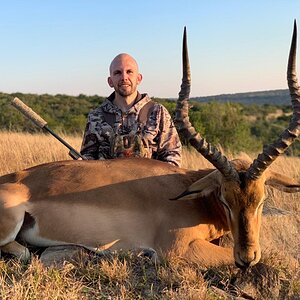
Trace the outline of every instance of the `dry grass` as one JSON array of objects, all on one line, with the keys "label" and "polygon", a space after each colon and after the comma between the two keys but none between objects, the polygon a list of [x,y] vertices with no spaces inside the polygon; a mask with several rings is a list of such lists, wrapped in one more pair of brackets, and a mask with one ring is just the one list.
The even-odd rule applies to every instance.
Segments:
[{"label": "dry grass", "polygon": [[[263,220],[261,235],[261,243],[263,251],[262,262],[247,272],[243,272],[234,267],[226,267],[215,269],[205,269],[174,258],[159,265],[154,265],[149,259],[137,256],[131,253],[116,253],[106,259],[83,253],[73,261],[67,262],[61,267],[44,267],[35,256],[29,264],[23,264],[11,259],[0,260],[0,299],[7,299],[228,299],[230,295],[243,297],[247,299],[300,299],[300,277],[299,262],[300,244],[299,239],[300,217],[300,206],[299,195],[282,193],[273,189],[268,189],[269,198],[266,202],[266,206],[275,206],[291,212],[291,215],[277,216],[266,216]],[[35,135],[19,133],[0,132],[0,175],[2,175],[43,163],[53,161],[71,159],[68,155],[68,150],[52,137],[42,134]],[[272,166],[273,170],[300,179],[300,159],[291,157],[281,157]],[[209,163],[199,154],[193,150],[184,150],[183,166],[190,169],[196,169],[210,167]],[[81,142],[81,137],[65,136],[65,139],[78,150]]]},{"label": "dry grass", "polygon": [[[68,149],[65,147],[53,137],[45,134],[37,134],[6,132],[0,132],[0,175],[6,174],[12,172],[47,162],[62,160],[71,159],[68,155]],[[67,136],[61,135],[65,140],[75,148],[79,150],[81,141],[80,137]]]}]

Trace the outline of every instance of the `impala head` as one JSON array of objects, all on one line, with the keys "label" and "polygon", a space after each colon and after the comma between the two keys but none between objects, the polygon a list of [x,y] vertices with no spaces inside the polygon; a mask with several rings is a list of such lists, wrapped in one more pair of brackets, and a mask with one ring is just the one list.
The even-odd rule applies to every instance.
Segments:
[{"label": "impala head", "polygon": [[249,166],[249,162],[242,161],[238,161],[238,166],[233,160],[231,163],[238,172],[239,181],[233,180],[229,180],[220,173],[220,186],[219,199],[225,211],[228,223],[234,239],[234,256],[237,266],[242,267],[247,267],[253,265],[259,261],[261,256],[261,251],[259,241],[259,234],[261,222],[263,203],[264,203],[265,195],[264,184],[265,178],[261,177],[260,179],[254,181],[247,178],[246,171]]},{"label": "impala head", "polygon": [[198,198],[208,194],[214,190],[218,192],[218,199],[223,207],[227,217],[228,224],[232,232],[234,239],[234,256],[237,266],[242,267],[247,267],[255,264],[260,260],[261,254],[259,239],[259,235],[263,205],[265,197],[265,186],[269,185],[286,192],[300,192],[300,184],[291,178],[275,172],[268,169],[272,162],[290,146],[298,136],[300,132],[300,90],[297,83],[295,67],[296,47],[297,30],[295,21],[293,35],[289,58],[287,75],[288,83],[292,101],[293,112],[293,116],[288,127],[275,142],[264,147],[263,151],[254,161],[242,160],[237,160],[229,161],[223,154],[204,139],[196,131],[189,121],[188,112],[188,102],[191,82],[190,69],[187,49],[186,30],[184,30],[183,45],[183,75],[181,88],[177,105],[175,122],[178,130],[187,138],[191,145],[216,167],[216,171],[194,183],[181,195],[176,198]]}]

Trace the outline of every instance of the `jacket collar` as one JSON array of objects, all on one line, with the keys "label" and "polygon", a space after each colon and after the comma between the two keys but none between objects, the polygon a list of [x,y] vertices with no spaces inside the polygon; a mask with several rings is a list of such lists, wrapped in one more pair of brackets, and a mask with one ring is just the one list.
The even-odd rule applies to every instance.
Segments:
[{"label": "jacket collar", "polygon": [[[141,108],[148,102],[151,100],[147,94],[140,94],[138,91],[138,93],[133,106],[127,111],[127,114],[134,113],[138,113]],[[106,98],[102,105],[101,105],[103,110],[106,112],[122,114],[121,110],[113,103],[115,96],[115,92],[113,92],[110,96]]]}]

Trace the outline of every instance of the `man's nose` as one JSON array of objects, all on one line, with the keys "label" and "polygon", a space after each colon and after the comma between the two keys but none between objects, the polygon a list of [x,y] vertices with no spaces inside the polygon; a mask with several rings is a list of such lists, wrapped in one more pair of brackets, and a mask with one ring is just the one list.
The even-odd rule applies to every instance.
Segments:
[{"label": "man's nose", "polygon": [[127,72],[122,72],[122,76],[121,76],[123,80],[127,79],[128,77],[128,76]]}]

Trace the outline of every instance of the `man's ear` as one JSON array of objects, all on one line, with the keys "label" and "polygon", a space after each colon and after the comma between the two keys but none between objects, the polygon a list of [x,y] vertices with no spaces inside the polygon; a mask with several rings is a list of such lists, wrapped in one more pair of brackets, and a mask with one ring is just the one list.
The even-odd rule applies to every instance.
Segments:
[{"label": "man's ear", "polygon": [[109,85],[109,86],[113,88],[114,87],[113,84],[111,77],[109,77],[108,76],[107,81]]},{"label": "man's ear", "polygon": [[143,78],[142,74],[139,73],[137,77],[137,84],[140,84]]}]

